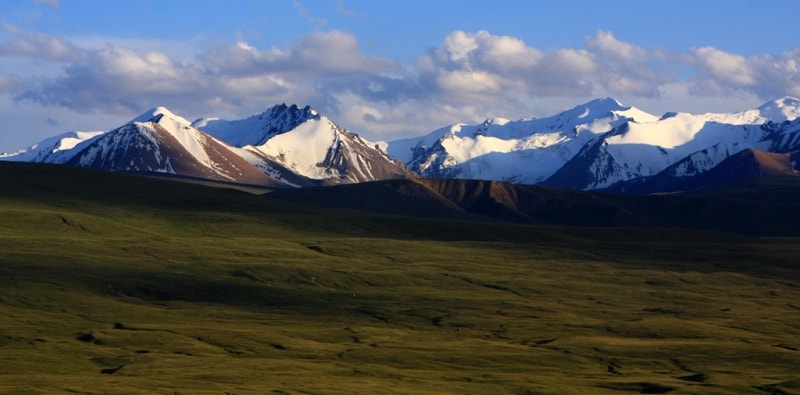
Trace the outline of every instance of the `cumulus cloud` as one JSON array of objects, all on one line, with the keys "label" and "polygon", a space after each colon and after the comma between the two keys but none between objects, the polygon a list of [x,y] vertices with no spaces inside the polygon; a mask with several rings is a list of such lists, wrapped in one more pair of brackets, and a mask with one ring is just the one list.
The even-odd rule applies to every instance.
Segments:
[{"label": "cumulus cloud", "polygon": [[732,54],[710,47],[694,48],[691,53],[698,73],[702,76],[708,77],[706,81],[716,80],[714,82],[721,82],[730,87],[753,86],[758,78],[756,69],[749,60],[742,56]]},{"label": "cumulus cloud", "polygon": [[111,47],[96,51],[86,51],[84,61],[72,63],[57,76],[32,78],[27,81],[26,88],[16,95],[17,100],[29,100],[46,105],[66,107],[79,112],[110,111],[135,111],[154,105],[143,102],[166,96],[186,95],[195,92],[202,83],[194,67],[174,63],[166,54],[154,51],[141,53],[118,47]]},{"label": "cumulus cloud", "polygon": [[[365,55],[352,35],[337,31],[317,33],[302,37],[292,46],[284,49],[272,48],[262,51],[244,42],[211,50],[186,61],[177,61],[165,52],[135,50],[118,46],[108,46],[98,49],[77,48],[72,44],[44,35],[35,35],[16,32],[12,39],[0,44],[0,57],[18,56],[67,63],[58,74],[47,76],[30,76],[15,95],[16,101],[30,101],[50,106],[59,106],[82,112],[133,112],[159,104],[175,103],[198,112],[219,107],[230,108],[250,103],[249,110],[258,111],[277,102],[290,101],[323,103],[333,108],[336,102],[324,87],[347,87],[347,82],[364,81],[358,85],[368,85],[371,78],[400,69],[394,61]],[[59,43],[48,47],[27,44],[32,41]],[[61,52],[60,47],[69,49]]]},{"label": "cumulus cloud", "polygon": [[667,77],[653,71],[652,65],[656,58],[644,49],[618,40],[609,32],[599,31],[596,37],[587,37],[585,49],[563,48],[545,51],[532,47],[516,37],[491,35],[487,30],[474,33],[456,31],[445,37],[440,46],[424,54],[417,62],[417,70],[423,81],[431,81],[440,91],[439,96],[466,96],[472,101],[475,93],[500,95],[519,94],[540,97],[587,96],[596,95],[658,95],[658,85],[668,81]]},{"label": "cumulus cloud", "polygon": [[586,49],[591,52],[597,66],[595,78],[603,89],[613,95],[632,95],[648,97],[659,95],[659,86],[669,82],[672,78],[670,73],[659,73],[656,65],[660,58],[659,54],[653,54],[642,48],[619,40],[610,32],[598,31],[596,37],[586,37]]},{"label": "cumulus cloud", "polygon": [[745,57],[741,55],[729,53],[712,47],[699,47],[691,50],[690,54],[683,58],[696,70],[696,78],[694,82],[692,92],[698,95],[725,95],[735,92],[748,92],[753,93],[762,98],[767,99],[785,95],[800,96],[800,48],[795,48],[777,55],[761,55]]},{"label": "cumulus cloud", "polygon": [[72,44],[51,36],[39,33],[34,33],[22,32],[16,27],[8,23],[4,23],[3,28],[5,32],[11,35],[12,39],[5,42],[0,43],[0,57],[11,57],[13,56],[40,59],[49,61],[64,62],[78,62],[86,59],[85,52]]},{"label": "cumulus cloud", "polygon": [[769,99],[786,94],[800,96],[800,48],[775,55],[744,56],[705,46],[682,53],[643,48],[615,37],[611,31],[600,31],[584,40],[583,48],[536,49],[517,37],[478,32],[454,31],[442,38],[438,46],[422,51],[413,64],[402,65],[392,60],[365,54],[355,36],[341,31],[318,32],[303,36],[287,47],[258,48],[244,41],[207,49],[203,53],[181,54],[122,44],[87,45],[39,33],[25,32],[5,23],[6,41],[0,41],[0,59],[8,63],[20,58],[53,66],[22,75],[0,74],[0,92],[11,93],[16,101],[69,109],[76,112],[132,114],[155,105],[166,105],[189,116],[248,116],[281,101],[313,105],[346,127],[376,135],[404,132],[422,133],[455,121],[478,121],[489,116],[529,116],[538,102],[571,103],[603,95],[657,101],[661,95],[678,93],[707,97],[735,92]]},{"label": "cumulus cloud", "polygon": [[647,51],[642,48],[617,40],[611,32],[602,31],[598,31],[596,37],[588,37],[586,40],[587,47],[595,52],[610,55],[619,60],[626,62],[640,63],[646,60],[648,56]]},{"label": "cumulus cloud", "polygon": [[211,67],[215,72],[223,74],[259,74],[269,72],[275,72],[297,74],[329,75],[355,73],[375,73],[392,71],[399,67],[395,62],[385,59],[367,56],[362,51],[354,35],[338,31],[320,32],[301,37],[292,47],[284,49],[272,48],[261,51],[245,42],[238,42],[232,45],[207,52],[200,57],[201,61]]}]

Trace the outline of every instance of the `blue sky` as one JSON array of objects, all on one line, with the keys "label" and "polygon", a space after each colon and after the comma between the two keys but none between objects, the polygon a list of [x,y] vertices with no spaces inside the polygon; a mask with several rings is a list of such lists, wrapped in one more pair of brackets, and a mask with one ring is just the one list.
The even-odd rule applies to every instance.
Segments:
[{"label": "blue sky", "polygon": [[312,105],[344,127],[377,141],[425,133],[454,122],[478,122],[487,117],[517,118],[549,115],[597,97],[609,96],[657,115],[669,111],[706,112],[739,111],[785,95],[800,96],[800,43],[791,16],[800,11],[796,1],[577,1],[265,0],[114,0],[4,0],[0,10],[0,151],[12,151],[68,130],[103,130],[116,127],[149,108],[162,105],[190,119],[202,116],[246,117],[282,102]]}]

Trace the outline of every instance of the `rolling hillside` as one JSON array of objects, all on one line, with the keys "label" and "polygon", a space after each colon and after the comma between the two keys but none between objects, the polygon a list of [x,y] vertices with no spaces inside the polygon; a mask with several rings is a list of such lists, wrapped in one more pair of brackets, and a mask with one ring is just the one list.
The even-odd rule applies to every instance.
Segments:
[{"label": "rolling hillside", "polygon": [[[0,162],[0,364],[0,393],[121,393],[444,394],[467,393],[615,394],[652,393],[798,393],[800,354],[797,301],[800,297],[800,248],[794,238],[766,239],[688,229],[542,226],[498,221],[477,209],[488,196],[506,205],[513,190],[502,184],[404,184],[384,189],[384,197],[398,196],[397,190],[422,188],[413,194],[433,208],[449,206],[449,219],[423,213],[415,217],[291,202],[232,189],[64,166]],[[749,184],[691,195],[690,199],[709,199],[722,193],[732,201],[761,199],[793,205],[792,184],[782,179],[762,179],[758,189]],[[566,192],[546,189],[553,199]]]}]

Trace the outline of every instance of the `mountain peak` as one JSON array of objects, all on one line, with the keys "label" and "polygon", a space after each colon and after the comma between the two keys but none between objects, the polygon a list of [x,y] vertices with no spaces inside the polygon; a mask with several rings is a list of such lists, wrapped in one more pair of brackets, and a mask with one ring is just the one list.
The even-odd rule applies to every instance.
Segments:
[{"label": "mountain peak", "polygon": [[613,98],[609,97],[603,98],[597,98],[590,101],[579,107],[585,107],[602,109],[615,110],[624,110],[630,107],[625,106],[619,101]]},{"label": "mountain peak", "polygon": [[283,103],[274,106],[259,114],[243,119],[230,121],[218,118],[202,118],[195,121],[192,126],[237,147],[242,147],[247,145],[258,146],[264,144],[267,140],[276,135],[287,132],[310,120],[319,120],[322,116],[311,106],[300,107],[295,104],[288,105]]},{"label": "mountain peak", "polygon": [[633,120],[637,122],[651,122],[655,121],[659,118],[635,107],[630,106],[626,106],[614,98],[607,97],[605,98],[598,98],[564,111],[553,117],[545,118],[551,120],[556,119],[560,123],[563,121],[576,124],[590,124],[595,120],[608,119],[609,121],[626,120]]},{"label": "mountain peak", "polygon": [[759,113],[764,117],[775,122],[791,121],[799,117],[800,117],[800,99],[789,96],[785,96],[763,104],[763,105],[758,108]]},{"label": "mountain peak", "polygon": [[318,111],[308,105],[302,108],[301,108],[296,104],[287,105],[286,103],[281,103],[283,104],[276,105],[266,111],[260,115],[260,118],[267,118],[291,120],[290,123],[299,124],[308,120],[318,118],[320,115]]},{"label": "mountain peak", "polygon": [[149,122],[160,123],[162,119],[166,118],[184,126],[190,126],[191,122],[182,117],[175,114],[165,107],[161,106],[157,106],[144,112],[130,121],[130,123],[139,122]]},{"label": "mountain peak", "polygon": [[564,111],[562,114],[578,118],[592,118],[605,117],[616,111],[623,111],[628,110],[632,107],[623,106],[618,100],[608,97],[604,98],[598,98],[577,106],[569,110]]}]

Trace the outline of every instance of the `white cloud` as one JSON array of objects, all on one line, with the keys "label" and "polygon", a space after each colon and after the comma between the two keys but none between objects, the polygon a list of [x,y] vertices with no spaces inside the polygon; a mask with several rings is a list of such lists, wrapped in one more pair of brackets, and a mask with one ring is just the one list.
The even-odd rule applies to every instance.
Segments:
[{"label": "white cloud", "polygon": [[[121,114],[127,118],[156,105],[165,105],[190,118],[197,116],[245,117],[282,101],[313,105],[345,127],[361,132],[372,138],[409,133],[420,134],[449,123],[478,121],[489,116],[513,117],[550,115],[554,112],[598,96],[615,96],[630,104],[648,103],[654,106],[722,100],[719,95],[726,95],[739,104],[756,98],[769,99],[786,94],[800,96],[800,47],[777,55],[744,56],[705,46],[681,54],[659,49],[645,49],[619,39],[611,32],[601,31],[585,39],[583,48],[538,49],[516,37],[480,32],[455,31],[445,36],[437,47],[423,51],[413,64],[405,67],[392,60],[365,54],[355,36],[341,31],[318,32],[303,36],[287,47],[258,48],[243,40],[213,48],[198,48],[198,41],[191,41],[192,51],[173,52],[181,43],[169,42],[169,50],[153,51],[148,43],[91,37],[72,40],[24,31],[5,23],[6,41],[0,41],[0,92],[15,99],[19,106],[59,109],[58,115],[49,117],[63,122],[60,127],[71,124],[65,111],[80,114]],[[40,65],[23,73],[6,65],[25,63]],[[669,110],[692,110],[669,106]]]},{"label": "white cloud", "polygon": [[320,32],[301,37],[292,47],[286,49],[272,48],[261,51],[245,42],[241,41],[229,46],[215,49],[204,54],[199,58],[202,62],[212,67],[217,72],[223,74],[238,74],[242,73],[255,74],[271,72],[318,75],[323,74],[372,73],[395,71],[399,67],[395,62],[385,59],[367,56],[362,51],[356,38],[352,34],[336,31]]},{"label": "white cloud", "polygon": [[[471,34],[460,31],[456,31],[447,36],[437,51],[438,55],[447,61],[455,63],[468,61],[471,52],[479,48],[479,46],[476,41],[476,35]],[[479,32],[478,35],[479,35],[484,32]]]},{"label": "white cloud", "polygon": [[[365,55],[352,35],[334,31],[301,37],[291,48],[281,49],[273,48],[263,51],[243,42],[210,51],[188,60],[177,61],[164,52],[135,50],[118,46],[107,46],[99,49],[75,48],[81,57],[65,58],[70,60],[58,73],[28,77],[14,97],[19,101],[31,101],[48,105],[65,107],[81,112],[117,111],[132,113],[157,104],[174,105],[199,111],[208,110],[202,103],[210,103],[209,98],[217,98],[216,104],[242,105],[252,111],[260,111],[276,102],[313,100],[325,103],[336,102],[324,89],[325,84],[348,85],[340,81],[375,75],[395,70],[399,67],[392,61]],[[55,61],[62,59],[49,51],[41,52],[17,50],[12,54]],[[17,48],[18,39],[0,44],[0,48]],[[49,41],[49,37],[42,35],[41,41]],[[0,56],[11,56],[10,50]]]},{"label": "white cloud", "polygon": [[50,61],[63,62],[74,62],[86,59],[84,51],[69,43],[55,37],[39,33],[29,33],[20,31],[18,28],[8,23],[4,23],[3,28],[13,39],[0,43],[0,57],[10,57],[14,56],[39,59]]},{"label": "white cloud", "polygon": [[377,102],[366,100],[361,96],[350,93],[343,93],[336,98],[341,102],[342,112],[331,117],[340,125],[373,140],[389,140],[418,135],[427,133],[436,128],[456,122],[479,122],[485,118],[490,106],[485,106],[480,103],[459,105],[447,102],[432,102],[425,100],[411,99],[396,103]]},{"label": "white cloud", "polygon": [[608,54],[622,61],[640,63],[647,60],[649,55],[646,50],[628,43],[622,42],[616,39],[611,32],[602,31],[598,31],[596,37],[587,37],[586,42],[587,48],[594,52]]},{"label": "white cloud", "polygon": [[586,37],[586,49],[591,52],[597,66],[595,76],[599,90],[612,96],[623,95],[647,97],[660,95],[659,87],[672,79],[671,73],[657,72],[657,64],[663,62],[663,54],[659,52],[651,53],[644,49],[628,43],[620,41],[610,32],[598,31],[596,37]]},{"label": "white cloud", "polygon": [[72,63],[56,76],[32,78],[24,82],[25,88],[16,95],[17,100],[27,100],[43,104],[66,107],[79,112],[98,112],[102,111],[123,112],[139,111],[166,97],[192,94],[202,85],[203,79],[199,77],[199,71],[190,65],[175,64],[165,53],[153,51],[141,53],[122,48],[114,47],[95,51],[84,52],[85,61]]},{"label": "white cloud", "polygon": [[692,89],[695,94],[707,96],[722,95],[728,95],[735,92],[751,92],[764,100],[786,95],[800,96],[800,47],[789,50],[777,55],[770,55],[744,56],[723,51],[710,47],[701,47],[694,49],[682,59],[693,67],[696,72],[696,76]]},{"label": "white cloud", "polygon": [[233,77],[224,78],[219,81],[219,86],[230,94],[246,96],[255,95],[278,95],[290,91],[295,85],[275,75],[259,75],[257,76]]},{"label": "white cloud", "polygon": [[753,86],[758,78],[756,69],[753,66],[744,56],[732,54],[710,47],[694,48],[691,52],[695,61],[695,65],[699,73],[718,81],[723,81],[739,87],[744,86]]},{"label": "white cloud", "polygon": [[456,93],[497,93],[500,89],[500,84],[498,77],[487,72],[483,71],[456,70],[451,72],[443,72],[437,78],[438,85],[445,91]]},{"label": "white cloud", "polygon": [[658,86],[668,81],[668,76],[655,72],[653,64],[659,60],[644,49],[616,39],[611,32],[599,31],[596,37],[587,37],[586,48],[559,48],[545,51],[529,46],[516,37],[491,35],[487,30],[474,33],[456,31],[445,37],[440,46],[420,57],[415,66],[423,81],[436,80],[440,92],[430,92],[432,96],[453,96],[466,92],[493,93],[496,97],[486,98],[503,102],[497,95],[545,97],[608,95],[631,95],[652,96],[658,94]]}]

